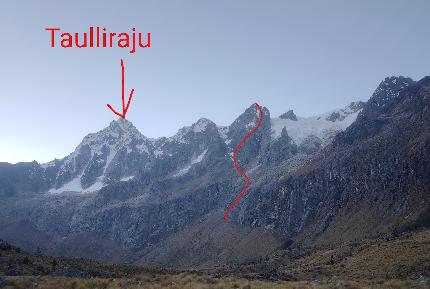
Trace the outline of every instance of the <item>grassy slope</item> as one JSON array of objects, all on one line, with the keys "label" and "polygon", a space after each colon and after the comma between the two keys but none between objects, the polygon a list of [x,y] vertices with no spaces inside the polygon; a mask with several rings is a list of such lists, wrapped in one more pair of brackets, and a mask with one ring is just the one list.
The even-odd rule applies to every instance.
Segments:
[{"label": "grassy slope", "polygon": [[430,277],[430,230],[408,233],[396,238],[377,239],[367,240],[355,243],[350,242],[326,248],[297,248],[289,250],[278,251],[277,253],[262,264],[251,264],[240,269],[248,271],[247,275],[260,274],[264,273],[282,278],[303,280],[316,279],[322,279],[333,276],[349,280],[360,280],[411,279],[415,279],[422,275]]},{"label": "grassy slope", "polygon": [[232,224],[232,222],[226,224],[221,221],[224,217],[224,210],[209,214],[200,220],[189,225],[182,230],[168,238],[161,246],[143,257],[140,264],[149,264],[153,266],[157,266],[179,268],[211,268],[223,264],[237,264],[261,258],[275,251],[281,244],[274,236],[260,228],[250,228]]},{"label": "grassy slope", "polygon": [[[77,289],[94,288],[105,289],[128,288],[147,288],[196,289],[205,288],[209,289],[238,288],[246,289],[259,288],[346,288],[426,288],[429,287],[416,281],[420,275],[430,276],[430,230],[402,235],[398,238],[379,240],[367,240],[363,242],[345,244],[330,248],[307,248],[279,251],[265,262],[249,264],[231,269],[221,269],[201,271],[179,272],[163,270],[152,270],[134,266],[120,265],[108,265],[83,259],[55,258],[26,253],[17,248],[0,243],[0,276],[12,267],[18,268],[21,276],[7,277],[7,283],[3,284],[3,288],[39,288],[52,289],[70,288]],[[55,270],[69,267],[76,268],[87,273],[87,278],[69,278],[51,276]],[[281,281],[288,279],[292,281]]]},{"label": "grassy slope", "polygon": [[112,279],[101,279],[97,278],[89,279],[65,278],[41,277],[16,277],[9,280],[9,285],[5,286],[4,289],[24,289],[33,288],[56,289],[93,289],[97,288],[102,289],[136,289],[140,288],[151,289],[160,289],[164,288],[171,289],[272,289],[311,289],[346,288],[353,289],[357,288],[382,289],[398,289],[402,288],[415,289],[427,288],[414,281],[403,281],[393,280],[376,283],[349,281],[340,281],[334,284],[330,282],[317,283],[312,281],[308,282],[272,282],[256,280],[250,280],[235,278],[216,278],[206,277],[190,274],[181,274],[179,275],[148,275],[136,276],[132,278]]}]

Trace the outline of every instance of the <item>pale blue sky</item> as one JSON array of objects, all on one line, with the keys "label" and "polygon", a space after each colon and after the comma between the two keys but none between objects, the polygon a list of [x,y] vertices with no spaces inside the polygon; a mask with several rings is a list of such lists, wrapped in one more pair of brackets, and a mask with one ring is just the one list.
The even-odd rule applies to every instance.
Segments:
[{"label": "pale blue sky", "polygon": [[[124,59],[126,67],[126,89],[135,88],[135,95],[127,117],[146,137],[172,136],[182,126],[189,125],[201,117],[206,117],[221,125],[229,124],[247,107],[256,101],[270,109],[272,115],[276,116],[292,108],[299,115],[308,116],[343,106],[354,100],[367,100],[379,82],[388,75],[404,75],[417,79],[430,74],[430,38],[428,32],[430,25],[430,1],[423,0],[305,1],[202,0],[104,1],[30,1],[2,0],[0,6],[0,53],[3,57],[0,75],[0,99],[2,111],[0,146],[0,161],[14,162],[35,160],[43,162],[69,154],[87,133],[97,131],[107,126],[114,116],[106,107],[106,102],[120,108],[120,58]],[[51,49],[49,33],[43,28],[55,25],[70,32],[84,32],[91,26],[99,26],[115,32],[128,31],[133,27],[152,34],[152,47],[130,55],[126,49]]]}]

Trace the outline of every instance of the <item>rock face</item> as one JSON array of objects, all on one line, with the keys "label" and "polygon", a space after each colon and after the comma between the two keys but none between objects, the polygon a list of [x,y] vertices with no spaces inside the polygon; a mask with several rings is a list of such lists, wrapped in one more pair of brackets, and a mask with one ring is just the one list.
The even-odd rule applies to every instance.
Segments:
[{"label": "rock face", "polygon": [[68,190],[73,191],[94,191],[99,189],[106,184],[119,181],[124,178],[132,178],[141,169],[145,169],[151,158],[151,142],[145,137],[128,121],[121,119],[111,123],[107,128],[95,134],[91,134],[87,135],[73,153],[68,156],[63,160],[52,163],[45,164],[42,166],[56,172],[53,182],[54,187],[51,192],[56,193]]},{"label": "rock face", "polygon": [[401,77],[385,79],[367,103],[357,102],[319,116],[305,118],[296,116],[292,111],[273,119],[266,107],[263,111],[263,124],[238,152],[238,161],[251,176],[251,186],[246,196],[230,214],[230,224],[223,224],[223,212],[243,188],[244,181],[234,168],[231,159],[234,148],[258,122],[258,111],[253,104],[228,127],[219,127],[209,119],[201,119],[169,138],[147,139],[130,122],[120,119],[99,132],[86,136],[73,153],[63,159],[46,163],[0,164],[0,194],[4,200],[0,203],[0,237],[29,250],[40,249],[50,254],[89,257],[105,261],[123,261],[165,266],[195,267],[244,262],[261,258],[285,244],[335,242],[427,225],[429,200],[424,191],[428,190],[429,132],[429,79],[417,82]]},{"label": "rock face", "polygon": [[430,150],[430,78],[425,78],[416,83],[404,78],[388,78],[379,86],[354,123],[335,137],[331,145],[324,148],[312,161],[307,163],[297,170],[285,175],[277,188],[269,191],[255,191],[243,204],[246,208],[243,223],[272,228],[286,238],[293,238],[300,242],[316,243],[341,242],[368,237],[377,237],[384,233],[390,233],[422,227],[429,226],[430,198],[427,193],[430,188],[429,162]]}]

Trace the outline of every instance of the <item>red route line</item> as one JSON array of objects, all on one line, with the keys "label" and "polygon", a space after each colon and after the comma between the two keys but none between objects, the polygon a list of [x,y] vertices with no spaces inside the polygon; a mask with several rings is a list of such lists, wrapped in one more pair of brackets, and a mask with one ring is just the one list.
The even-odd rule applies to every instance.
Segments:
[{"label": "red route line", "polygon": [[125,105],[125,97],[124,92],[125,88],[124,66],[123,60],[121,58],[121,67],[122,85],[122,114],[118,113],[110,104],[107,104],[108,108],[114,113],[124,119],[126,119],[126,115],[128,111],[133,95],[134,91],[132,88],[127,102],[127,105]]},{"label": "red route line", "polygon": [[234,165],[237,171],[245,178],[246,182],[246,184],[244,188],[241,193],[237,196],[233,203],[227,208],[225,215],[224,222],[227,223],[228,221],[230,211],[234,208],[239,201],[246,193],[250,184],[250,179],[247,173],[238,165],[237,160],[237,153],[239,149],[248,138],[262,125],[263,115],[262,109],[260,105],[258,103],[254,103],[259,111],[259,121],[257,125],[246,135],[236,147],[234,151],[233,156]]}]

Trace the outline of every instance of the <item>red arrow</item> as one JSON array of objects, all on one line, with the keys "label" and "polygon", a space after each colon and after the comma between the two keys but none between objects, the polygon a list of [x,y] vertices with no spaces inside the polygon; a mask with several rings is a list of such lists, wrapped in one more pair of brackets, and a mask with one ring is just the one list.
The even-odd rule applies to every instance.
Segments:
[{"label": "red arrow", "polygon": [[108,107],[112,112],[121,117],[124,119],[126,119],[126,115],[129,108],[132,97],[133,97],[134,89],[131,89],[131,91],[128,100],[127,105],[125,105],[124,86],[124,64],[122,59],[121,58],[122,77],[122,114],[118,113],[110,104],[107,104]]}]

